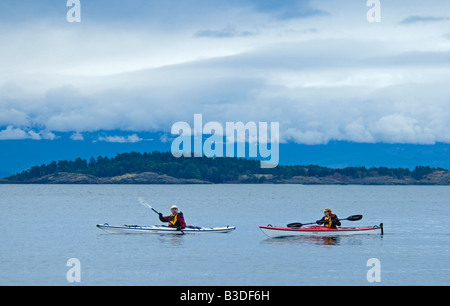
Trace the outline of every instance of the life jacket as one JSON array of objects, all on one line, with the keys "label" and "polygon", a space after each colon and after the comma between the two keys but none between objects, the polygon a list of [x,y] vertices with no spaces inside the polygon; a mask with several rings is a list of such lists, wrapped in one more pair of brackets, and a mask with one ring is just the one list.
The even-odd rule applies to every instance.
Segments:
[{"label": "life jacket", "polygon": [[178,225],[177,226],[178,218],[178,214],[176,215],[173,214],[169,216],[169,227],[177,227]]},{"label": "life jacket", "polygon": [[327,216],[329,217],[324,217],[324,226],[328,228],[331,228],[332,223],[331,218],[331,216]]},{"label": "life jacket", "polygon": [[325,216],[323,220],[324,222],[324,226],[327,228],[331,228],[333,224],[332,218],[334,218],[337,216],[333,214],[329,215],[331,216],[326,217]]}]

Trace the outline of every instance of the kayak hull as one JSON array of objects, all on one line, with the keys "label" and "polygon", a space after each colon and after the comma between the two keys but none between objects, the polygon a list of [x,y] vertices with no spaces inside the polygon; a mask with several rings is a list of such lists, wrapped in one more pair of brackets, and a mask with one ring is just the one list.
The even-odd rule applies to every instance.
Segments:
[{"label": "kayak hull", "polygon": [[226,227],[209,228],[205,227],[188,227],[182,230],[179,230],[165,226],[144,226],[130,225],[116,226],[112,226],[108,224],[98,224],[96,227],[110,234],[171,234],[180,235],[194,233],[227,233],[235,230],[237,228],[228,226]]},{"label": "kayak hull", "polygon": [[271,238],[287,237],[296,236],[313,236],[332,237],[337,236],[358,235],[379,234],[383,235],[383,223],[378,226],[366,227],[343,228],[334,229],[326,228],[322,226],[313,226],[298,228],[289,228],[269,226],[260,226],[261,231],[266,235]]}]

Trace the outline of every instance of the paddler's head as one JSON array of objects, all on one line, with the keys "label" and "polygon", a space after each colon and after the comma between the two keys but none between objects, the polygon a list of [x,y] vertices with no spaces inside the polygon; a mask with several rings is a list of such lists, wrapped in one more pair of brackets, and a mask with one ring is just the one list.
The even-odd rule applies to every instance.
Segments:
[{"label": "paddler's head", "polygon": [[329,208],[325,208],[323,211],[325,215],[326,216],[330,216],[332,212],[333,211]]},{"label": "paddler's head", "polygon": [[178,213],[178,207],[176,205],[172,205],[170,209],[171,209],[171,213],[174,215],[177,215]]}]

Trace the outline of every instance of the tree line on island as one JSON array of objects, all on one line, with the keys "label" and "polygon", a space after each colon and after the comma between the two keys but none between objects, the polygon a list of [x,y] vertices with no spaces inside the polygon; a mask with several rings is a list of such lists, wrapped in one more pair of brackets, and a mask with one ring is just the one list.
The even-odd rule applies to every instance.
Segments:
[{"label": "tree line on island", "polygon": [[334,178],[339,182],[349,182],[380,177],[387,177],[397,180],[419,181],[437,171],[449,174],[447,170],[440,168],[434,168],[427,166],[417,166],[413,171],[407,168],[367,167],[349,167],[338,169],[313,165],[281,165],[272,169],[261,169],[259,160],[238,158],[209,158],[205,157],[193,158],[176,158],[169,152],[159,152],[145,153],[131,152],[129,153],[121,153],[112,158],[100,156],[96,158],[92,157],[88,160],[80,158],[71,161],[67,160],[56,161],[38,166],[34,166],[29,169],[16,174],[5,179],[5,181],[14,183],[29,182],[42,177],[62,173],[74,173],[94,176],[100,178],[115,177],[127,174],[149,172],[181,179],[192,179],[206,181],[212,183],[264,183],[315,182],[320,183],[322,178]]}]

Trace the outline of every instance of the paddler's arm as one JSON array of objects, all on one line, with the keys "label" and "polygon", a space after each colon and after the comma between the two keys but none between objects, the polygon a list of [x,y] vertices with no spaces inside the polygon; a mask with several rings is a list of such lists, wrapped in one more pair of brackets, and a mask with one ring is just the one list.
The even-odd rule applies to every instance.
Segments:
[{"label": "paddler's arm", "polygon": [[169,222],[169,217],[164,217],[162,213],[159,213],[159,218],[161,222]]},{"label": "paddler's arm", "polygon": [[185,229],[186,227],[186,225],[183,213],[181,211],[178,215],[178,220],[180,224],[181,229]]},{"label": "paddler's arm", "polygon": [[336,216],[338,215],[334,215],[334,217],[332,219],[333,223],[334,221],[337,226],[341,226],[341,222],[340,222],[338,217]]}]

